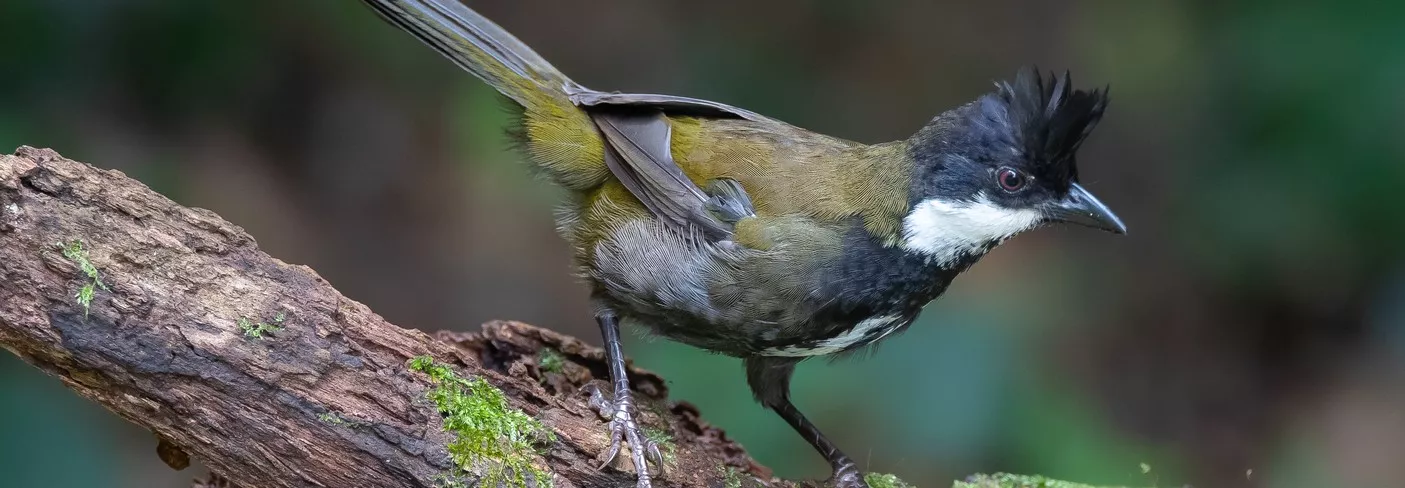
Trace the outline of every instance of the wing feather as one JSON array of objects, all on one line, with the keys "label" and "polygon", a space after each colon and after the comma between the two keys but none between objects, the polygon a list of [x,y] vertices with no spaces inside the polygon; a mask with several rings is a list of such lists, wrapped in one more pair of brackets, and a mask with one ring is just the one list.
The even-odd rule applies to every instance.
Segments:
[{"label": "wing feather", "polygon": [[719,220],[706,209],[711,197],[689,179],[676,163],[671,154],[671,126],[662,111],[640,113],[599,112],[591,115],[605,137],[606,143],[605,162],[611,171],[631,193],[661,220],[683,230],[697,229],[711,240],[728,239],[732,233],[732,226]]}]

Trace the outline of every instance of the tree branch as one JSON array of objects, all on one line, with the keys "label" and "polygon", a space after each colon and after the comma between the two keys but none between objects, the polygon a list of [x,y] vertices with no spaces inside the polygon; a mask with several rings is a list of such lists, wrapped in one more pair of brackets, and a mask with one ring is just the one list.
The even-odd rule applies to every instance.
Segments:
[{"label": "tree branch", "polygon": [[[345,297],[308,267],[287,264],[259,251],[252,236],[207,210],[182,207],[119,172],[103,170],[65,159],[52,150],[21,147],[14,156],[0,155],[0,346],[61,380],[76,392],[156,434],[158,454],[177,470],[186,467],[192,454],[209,467],[214,476],[196,486],[295,487],[407,487],[462,486],[512,463],[510,455],[547,474],[556,487],[633,486],[629,455],[618,456],[610,468],[596,468],[607,443],[602,421],[589,408],[579,387],[606,374],[602,350],[554,332],[515,322],[485,323],[481,332],[425,334],[388,323],[365,306]],[[669,402],[663,380],[650,372],[630,368],[644,423],[667,443],[668,472],[657,485],[687,487],[802,486],[775,478],[686,402]],[[480,430],[521,428],[510,422],[493,422],[522,411],[552,433],[524,453],[460,441],[473,434],[453,424],[465,417]],[[476,378],[503,394],[505,405],[445,404],[444,392],[476,392],[478,400],[490,399]],[[448,366],[458,382],[415,370],[410,364]],[[1017,486],[980,479],[977,486]],[[504,430],[494,440],[527,433]]]},{"label": "tree branch", "polygon": [[[618,456],[613,468],[595,469],[607,441],[602,425],[577,388],[605,372],[602,350],[547,330],[512,322],[487,323],[479,334],[441,333],[434,336],[394,326],[363,305],[343,296],[311,269],[282,262],[259,251],[252,236],[208,211],[182,207],[115,171],[105,171],[63,158],[53,151],[23,147],[0,163],[0,345],[115,413],[158,434],[166,458],[179,466],[182,450],[204,462],[212,472],[244,487],[429,487],[451,482],[456,467],[446,448],[455,435],[444,430],[436,406],[424,398],[431,385],[427,376],[406,367],[409,359],[425,354],[469,377],[482,378],[505,393],[509,405],[543,422],[557,437],[530,460],[552,474],[556,486],[626,485],[632,478],[628,456]],[[649,372],[633,369],[645,422],[670,436],[674,447],[667,481],[678,486],[721,486],[729,476],[769,478],[769,473],[686,403],[667,403],[663,380]],[[552,349],[548,371],[542,368],[543,347]]]}]

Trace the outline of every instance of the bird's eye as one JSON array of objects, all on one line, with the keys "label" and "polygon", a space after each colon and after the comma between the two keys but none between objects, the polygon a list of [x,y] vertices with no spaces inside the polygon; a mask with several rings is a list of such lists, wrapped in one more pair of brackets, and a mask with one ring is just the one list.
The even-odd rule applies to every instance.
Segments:
[{"label": "bird's eye", "polygon": [[1027,184],[1028,178],[1020,172],[1009,168],[1002,168],[997,171],[997,180],[1001,188],[1007,191],[1013,192],[1020,190]]}]

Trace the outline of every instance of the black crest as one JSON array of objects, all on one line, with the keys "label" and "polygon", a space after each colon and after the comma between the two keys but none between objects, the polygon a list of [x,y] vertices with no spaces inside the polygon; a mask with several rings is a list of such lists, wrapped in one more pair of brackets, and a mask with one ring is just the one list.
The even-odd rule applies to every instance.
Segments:
[{"label": "black crest", "polygon": [[1040,177],[1056,182],[1065,182],[1076,178],[1075,153],[1100,120],[1108,102],[1107,87],[1090,91],[1073,90],[1068,71],[1061,76],[1051,73],[1047,79],[1043,78],[1035,68],[1026,67],[1018,73],[1013,83],[1006,81],[996,82],[997,92],[983,97],[980,112],[987,120],[1002,122],[1010,131],[1014,145],[1032,165],[1032,170]]}]

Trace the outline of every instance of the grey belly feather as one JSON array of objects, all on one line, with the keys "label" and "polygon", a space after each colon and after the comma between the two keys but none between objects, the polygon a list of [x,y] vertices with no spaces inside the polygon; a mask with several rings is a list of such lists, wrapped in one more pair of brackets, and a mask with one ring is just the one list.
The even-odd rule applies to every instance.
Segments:
[{"label": "grey belly feather", "polygon": [[635,220],[624,224],[595,247],[592,276],[612,298],[627,305],[629,310],[655,315],[687,314],[708,322],[720,320],[722,311],[711,303],[708,280],[738,258],[737,254],[748,251],[682,235],[671,228],[655,221]]},{"label": "grey belly feather", "polygon": [[728,241],[708,241],[698,236],[685,235],[666,225],[653,220],[638,220],[623,224],[596,246],[590,275],[609,302],[633,323],[644,324],[650,331],[693,346],[732,355],[749,355],[761,348],[755,341],[778,337],[789,324],[794,327],[799,310],[792,304],[761,299],[763,295],[775,293],[744,285],[740,277],[748,263],[766,252],[742,247]]},{"label": "grey belly feather", "polygon": [[735,356],[765,355],[794,357],[833,354],[872,343],[909,323],[911,317],[885,315],[831,323],[816,323],[817,312],[837,299],[824,293],[823,280],[835,278],[819,269],[807,270],[778,266],[773,263],[784,260],[783,249],[756,250],[725,241],[714,241],[677,232],[675,228],[653,220],[636,220],[620,225],[594,248],[594,258],[587,272],[606,301],[632,323],[643,324],[650,331],[693,346]]}]

